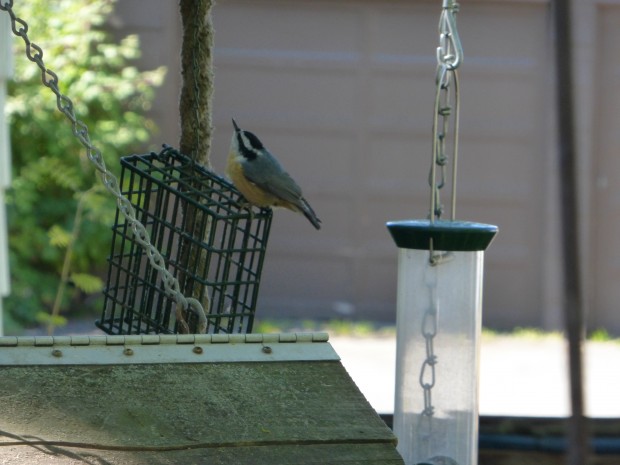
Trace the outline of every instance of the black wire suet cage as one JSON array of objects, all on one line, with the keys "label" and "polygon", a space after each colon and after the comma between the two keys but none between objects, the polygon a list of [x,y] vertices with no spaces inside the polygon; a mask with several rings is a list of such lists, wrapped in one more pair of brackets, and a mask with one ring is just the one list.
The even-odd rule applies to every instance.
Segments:
[{"label": "black wire suet cage", "polygon": [[[271,209],[251,210],[241,195],[230,182],[196,163],[173,148],[165,146],[161,152],[123,157],[121,161],[121,191],[135,208],[136,216],[149,232],[151,242],[165,258],[165,267],[178,281],[183,296],[196,298],[202,305],[207,319],[206,333],[246,333],[252,331],[262,269],[272,217]],[[192,311],[186,311],[179,315],[174,297],[166,294],[160,273],[149,262],[146,251],[137,242],[127,221],[117,208],[112,241],[102,315],[95,325],[109,334],[135,334],[199,332],[199,316]]]}]

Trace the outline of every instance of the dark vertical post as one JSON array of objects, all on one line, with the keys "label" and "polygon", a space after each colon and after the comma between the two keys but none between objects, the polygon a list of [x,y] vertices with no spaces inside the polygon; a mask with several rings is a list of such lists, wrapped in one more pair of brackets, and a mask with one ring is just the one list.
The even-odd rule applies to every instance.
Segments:
[{"label": "dark vertical post", "polygon": [[570,0],[554,0],[553,5],[553,12],[556,35],[555,53],[557,80],[557,103],[558,139],[562,233],[563,268],[565,321],[568,339],[571,415],[568,431],[568,465],[586,465],[588,452],[588,430],[584,410],[582,347],[584,335],[584,324],[580,269],[579,236],[577,210],[577,164],[574,133],[574,120],[571,45],[572,40],[571,27]]}]

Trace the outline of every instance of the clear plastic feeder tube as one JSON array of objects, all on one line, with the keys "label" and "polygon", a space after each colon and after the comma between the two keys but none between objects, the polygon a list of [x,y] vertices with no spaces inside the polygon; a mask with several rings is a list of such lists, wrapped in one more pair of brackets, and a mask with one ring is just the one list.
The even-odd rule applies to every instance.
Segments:
[{"label": "clear plastic feeder tube", "polygon": [[[482,287],[484,250],[496,232],[496,228],[484,224],[443,222],[430,224],[426,221],[418,221],[411,230],[398,231],[398,225],[411,222],[390,223],[388,226],[399,247],[397,314],[397,347],[394,431],[399,440],[398,449],[407,465],[425,464],[442,465],[477,465],[479,352],[482,311]],[[429,238],[433,238],[435,263],[431,263]],[[406,239],[401,236],[405,232],[416,237]],[[472,235],[482,234],[482,241]]]}]

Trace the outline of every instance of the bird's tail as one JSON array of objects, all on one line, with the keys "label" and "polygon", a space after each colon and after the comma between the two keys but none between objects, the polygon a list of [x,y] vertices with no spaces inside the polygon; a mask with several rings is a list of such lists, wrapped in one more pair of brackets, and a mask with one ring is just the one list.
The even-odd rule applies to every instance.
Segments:
[{"label": "bird's tail", "polygon": [[306,200],[303,197],[301,200],[301,210],[304,215],[312,224],[319,231],[321,227],[321,220],[317,216],[314,211]]}]

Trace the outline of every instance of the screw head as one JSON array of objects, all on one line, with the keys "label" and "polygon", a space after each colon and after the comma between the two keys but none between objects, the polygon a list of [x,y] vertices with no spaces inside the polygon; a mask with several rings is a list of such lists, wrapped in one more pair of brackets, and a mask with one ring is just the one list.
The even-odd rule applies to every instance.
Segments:
[{"label": "screw head", "polygon": [[194,354],[202,354],[203,352],[203,351],[202,347],[198,346],[194,346],[192,350]]},{"label": "screw head", "polygon": [[127,356],[132,356],[134,353],[133,349],[129,348],[125,348],[123,351],[123,354]]},{"label": "screw head", "polygon": [[51,353],[53,357],[62,357],[62,351],[59,349],[53,349]]},{"label": "screw head", "polygon": [[262,348],[262,352],[266,354],[271,354],[272,352],[272,348],[269,346],[263,346]]}]

